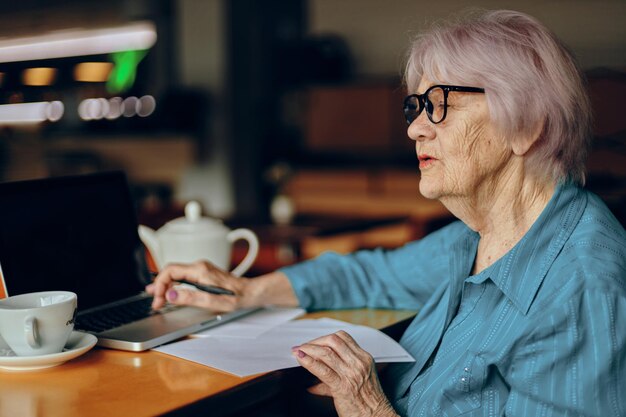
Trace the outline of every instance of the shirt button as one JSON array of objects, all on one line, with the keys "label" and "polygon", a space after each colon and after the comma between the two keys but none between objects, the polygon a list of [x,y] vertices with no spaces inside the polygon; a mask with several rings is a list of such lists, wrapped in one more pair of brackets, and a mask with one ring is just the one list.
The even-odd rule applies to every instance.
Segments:
[{"label": "shirt button", "polygon": [[462,382],[465,382],[466,380],[465,376],[464,378],[463,376],[461,379]]},{"label": "shirt button", "polygon": [[465,367],[464,370],[465,372],[469,372],[469,368],[467,367]]}]

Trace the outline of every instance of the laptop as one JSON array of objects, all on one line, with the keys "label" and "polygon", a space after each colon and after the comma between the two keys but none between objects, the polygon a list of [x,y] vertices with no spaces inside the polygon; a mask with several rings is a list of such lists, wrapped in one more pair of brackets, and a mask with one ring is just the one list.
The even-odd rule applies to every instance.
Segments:
[{"label": "laptop", "polygon": [[123,172],[118,171],[84,175],[0,183],[0,296],[8,296],[47,290],[69,290],[79,295],[75,329],[91,333],[98,337],[98,345],[109,348],[133,351],[142,351],[235,319],[256,310],[248,309],[222,314],[214,313],[201,308],[168,306],[158,311],[150,310],[152,296],[144,292],[144,286],[153,279],[146,265],[144,249],[138,237],[136,213],[126,176]]}]

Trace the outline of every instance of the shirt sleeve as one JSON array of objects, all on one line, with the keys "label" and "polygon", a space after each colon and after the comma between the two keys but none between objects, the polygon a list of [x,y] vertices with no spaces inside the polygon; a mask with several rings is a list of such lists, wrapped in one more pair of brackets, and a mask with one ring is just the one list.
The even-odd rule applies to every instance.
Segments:
[{"label": "shirt sleeve", "polygon": [[437,287],[448,280],[449,258],[446,250],[448,243],[465,228],[458,222],[445,227],[421,240],[409,243],[402,247],[394,250],[375,249],[358,251],[348,255],[341,255],[331,252],[325,253],[312,260],[281,269],[288,277],[301,306],[309,310],[371,307],[375,308],[418,309],[422,307]]},{"label": "shirt sleeve", "polygon": [[542,314],[541,320],[536,320],[536,328],[514,355],[510,375],[511,391],[505,407],[505,415],[510,416],[547,415],[554,416],[626,416],[626,410],[626,311],[626,297],[623,293],[608,292],[596,289],[583,292],[581,297],[559,306],[554,312]]}]

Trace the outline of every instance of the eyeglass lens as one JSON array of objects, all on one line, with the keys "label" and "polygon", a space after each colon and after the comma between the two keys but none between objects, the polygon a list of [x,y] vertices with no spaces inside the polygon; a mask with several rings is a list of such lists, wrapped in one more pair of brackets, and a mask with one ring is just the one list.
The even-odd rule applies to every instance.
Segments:
[{"label": "eyeglass lens", "polygon": [[407,97],[404,108],[405,118],[409,124],[413,122],[425,107],[429,120],[434,123],[438,123],[442,121],[446,113],[446,96],[444,90],[439,87],[433,87],[424,94],[422,95],[414,95]]}]

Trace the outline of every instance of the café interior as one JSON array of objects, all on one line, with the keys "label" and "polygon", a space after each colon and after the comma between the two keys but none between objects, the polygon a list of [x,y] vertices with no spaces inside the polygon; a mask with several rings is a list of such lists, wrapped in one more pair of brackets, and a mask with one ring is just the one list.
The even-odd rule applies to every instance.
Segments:
[{"label": "caf\u00e9 interior", "polygon": [[[248,275],[261,273],[331,250],[347,252],[362,248],[399,246],[453,220],[444,207],[419,196],[419,175],[412,141],[408,140],[401,110],[403,61],[409,41],[427,23],[469,6],[461,0],[380,2],[376,0],[107,0],[23,0],[0,3],[0,182],[123,169],[131,185],[139,222],[155,228],[182,214],[185,202],[199,201],[203,215],[219,219],[232,227],[249,227],[257,233],[261,244],[259,256]],[[472,1],[472,7],[520,9],[541,19],[571,47],[586,74],[595,115],[593,151],[590,156],[587,186],[602,196],[624,225],[626,217],[626,124],[622,113],[626,88],[626,4],[622,0],[486,1]],[[244,253],[246,248],[235,248],[233,263]]]}]

